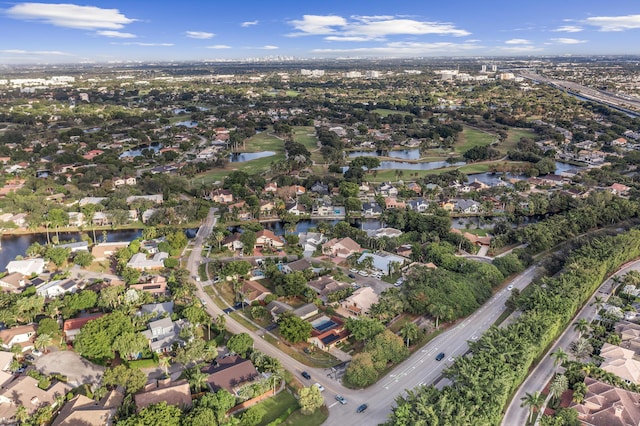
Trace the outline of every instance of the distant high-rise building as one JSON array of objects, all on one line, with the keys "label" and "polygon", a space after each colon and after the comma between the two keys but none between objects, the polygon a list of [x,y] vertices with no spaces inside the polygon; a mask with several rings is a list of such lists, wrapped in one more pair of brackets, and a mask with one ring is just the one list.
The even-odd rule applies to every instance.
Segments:
[{"label": "distant high-rise building", "polygon": [[379,78],[380,76],[380,72],[378,71],[368,70],[370,71],[367,71],[365,75],[366,75],[367,78]]},{"label": "distant high-rise building", "polygon": [[483,64],[481,67],[481,72],[483,72],[483,73],[487,71],[487,67],[486,64]]},{"label": "distant high-rise building", "polygon": [[497,70],[497,65],[493,64],[492,66],[491,64],[491,70],[492,72],[496,72]]}]

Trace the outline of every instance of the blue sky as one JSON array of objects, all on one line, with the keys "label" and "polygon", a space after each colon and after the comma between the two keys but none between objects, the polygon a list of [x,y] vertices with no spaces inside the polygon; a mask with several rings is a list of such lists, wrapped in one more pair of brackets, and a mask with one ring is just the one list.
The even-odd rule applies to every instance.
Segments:
[{"label": "blue sky", "polygon": [[27,63],[142,61],[174,61],[283,56],[303,58],[472,56],[594,54],[640,54],[640,3],[636,0],[509,0],[384,0],[317,0],[247,0],[243,1],[191,0],[174,1],[148,0],[67,2],[0,2],[0,64]]}]

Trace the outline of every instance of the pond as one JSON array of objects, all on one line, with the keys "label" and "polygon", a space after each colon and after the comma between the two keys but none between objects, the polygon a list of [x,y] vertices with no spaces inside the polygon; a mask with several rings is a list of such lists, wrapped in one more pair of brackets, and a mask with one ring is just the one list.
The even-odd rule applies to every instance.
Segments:
[{"label": "pond", "polygon": [[[473,174],[469,175],[469,182],[473,182],[476,178],[479,181],[489,185],[494,186],[502,181],[504,181],[505,179],[502,179],[503,173],[497,173],[485,172],[483,173]],[[581,168],[565,163],[559,162],[555,162],[556,168],[555,173],[558,174],[572,169],[576,169],[580,170]],[[526,179],[527,177],[523,175],[516,175],[509,173],[504,174],[504,175],[507,180],[512,178],[519,179]]]},{"label": "pond", "polygon": [[[302,232],[308,232],[317,226],[319,222],[324,222],[334,227],[341,220],[331,220],[325,221],[304,219],[300,221],[296,224],[295,231],[296,234]],[[364,230],[378,229],[384,226],[381,221],[374,219],[359,219],[350,222],[351,226]],[[283,221],[278,221],[276,222],[271,222],[263,223],[264,227],[272,231],[277,235],[284,235],[286,232]],[[239,230],[239,227],[230,227],[227,229],[233,232]]]},{"label": "pond", "polygon": [[262,152],[244,153],[234,153],[230,155],[230,162],[245,162],[261,158],[272,156],[277,153],[273,151],[260,151]]},{"label": "pond", "polygon": [[[466,162],[460,162],[450,163],[446,161],[425,162],[415,163],[411,163],[400,161],[381,161],[379,166],[373,170],[387,170],[391,169],[406,170],[431,170],[449,167],[457,166],[461,166],[466,164]],[[342,169],[343,173],[348,170],[348,166],[344,166]]]},{"label": "pond", "polygon": [[159,142],[154,142],[149,145],[143,144],[145,145],[140,145],[130,150],[123,152],[119,157],[121,158],[143,156],[142,152],[144,149],[154,151],[154,154],[158,153],[162,146]]},{"label": "pond", "polygon": [[353,151],[349,153],[349,158],[364,157],[373,157],[384,156],[392,158],[396,158],[404,160],[419,160],[421,157],[420,150],[417,148],[413,149],[408,149],[388,151]]}]

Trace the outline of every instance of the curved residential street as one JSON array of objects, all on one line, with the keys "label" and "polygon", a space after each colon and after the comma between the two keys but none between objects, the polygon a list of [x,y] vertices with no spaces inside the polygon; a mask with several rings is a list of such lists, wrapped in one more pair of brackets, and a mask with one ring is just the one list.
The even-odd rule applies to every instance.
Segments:
[{"label": "curved residential street", "polygon": [[[545,355],[542,360],[529,375],[520,387],[514,396],[509,406],[503,419],[502,425],[507,426],[525,424],[530,410],[526,407],[520,407],[521,399],[528,393],[532,393],[538,391],[542,391],[555,372],[554,361],[549,355],[560,348],[569,353],[569,345],[574,341],[578,339],[578,333],[571,324],[557,340],[551,349]],[[596,306],[592,305],[597,295],[607,299],[611,291],[612,279],[615,276],[621,276],[632,270],[640,271],[640,259],[629,263],[603,282],[596,292],[590,298],[581,311],[577,314],[572,323],[580,319],[587,319],[590,323],[596,315]]]},{"label": "curved residential street", "polygon": [[[390,373],[379,380],[377,384],[362,390],[353,390],[345,388],[340,382],[328,377],[329,370],[310,368],[290,357],[263,339],[260,334],[247,329],[231,317],[226,316],[226,328],[233,333],[246,332],[253,338],[257,349],[280,360],[284,368],[290,371],[307,385],[318,382],[325,387],[324,397],[331,413],[325,425],[379,424],[386,421],[397,396],[421,384],[437,384],[443,370],[453,362],[454,358],[462,355],[468,351],[467,341],[476,339],[495,322],[504,310],[504,304],[511,292],[502,288],[473,314],[437,337],[398,366]],[[197,275],[201,257],[202,245],[216,223],[215,211],[213,208],[201,227],[193,243],[193,248],[186,265],[193,275]],[[198,282],[198,296],[207,302],[206,307],[210,314],[216,317],[225,313],[209,297],[202,289],[211,282]],[[531,266],[511,282],[514,288],[524,289],[536,276],[536,266]],[[349,402],[345,405],[339,404],[334,398],[337,393],[343,395]],[[363,403],[367,403],[369,407],[364,413],[356,413],[356,408]],[[312,380],[303,380],[299,374],[303,371],[307,371],[312,375]],[[435,361],[435,355],[443,351],[446,355],[442,361]]]}]

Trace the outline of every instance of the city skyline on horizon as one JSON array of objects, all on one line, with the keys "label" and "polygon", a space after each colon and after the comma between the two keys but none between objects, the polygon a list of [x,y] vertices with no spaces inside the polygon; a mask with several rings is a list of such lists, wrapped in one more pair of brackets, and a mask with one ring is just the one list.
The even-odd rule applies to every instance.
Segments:
[{"label": "city skyline on horizon", "polygon": [[238,60],[271,57],[292,57],[297,59],[455,57],[634,55],[640,52],[634,40],[640,32],[640,17],[627,2],[616,1],[605,4],[591,0],[560,3],[547,0],[525,5],[501,0],[491,0],[481,3],[461,0],[448,4],[425,5],[417,2],[389,6],[388,2],[375,1],[344,4],[332,1],[322,4],[301,4],[288,0],[272,5],[260,2],[213,4],[196,0],[188,0],[179,5],[165,0],[152,2],[144,0],[133,3],[97,0],[86,4],[47,2],[3,2],[0,6],[0,64],[146,62]]}]

